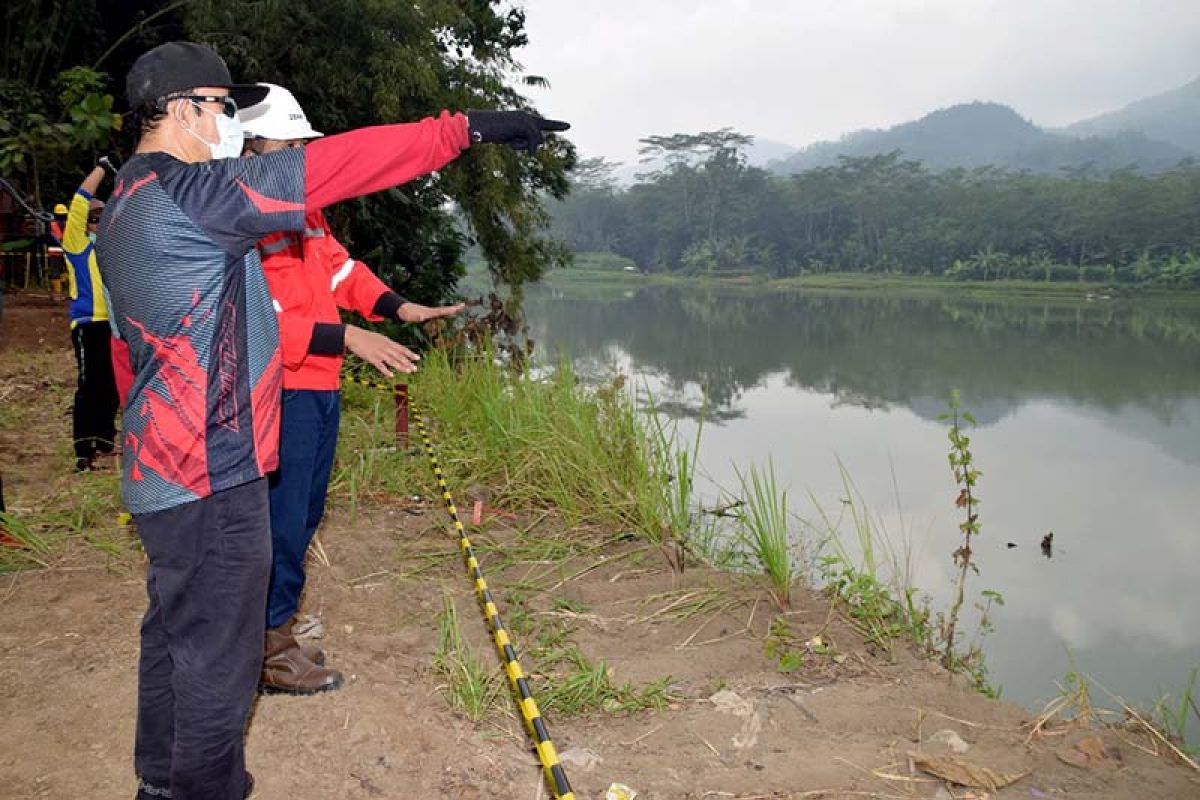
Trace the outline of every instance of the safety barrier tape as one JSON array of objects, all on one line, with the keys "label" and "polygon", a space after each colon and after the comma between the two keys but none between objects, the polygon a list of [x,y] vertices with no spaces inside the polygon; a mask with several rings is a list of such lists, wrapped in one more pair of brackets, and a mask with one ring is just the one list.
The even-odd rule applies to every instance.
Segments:
[{"label": "safety barrier tape", "polygon": [[[409,396],[408,401],[425,453],[430,464],[443,501],[459,539],[459,546],[469,574],[473,581],[477,599],[491,630],[496,648],[505,664],[505,672],[518,701],[518,705],[550,787],[559,800],[576,800],[531,690],[511,639],[500,617],[496,604],[483,575],[477,558],[461,520],[434,450],[432,440],[419,407]],[[390,386],[346,373],[344,377],[355,383],[399,395],[402,385]]]}]

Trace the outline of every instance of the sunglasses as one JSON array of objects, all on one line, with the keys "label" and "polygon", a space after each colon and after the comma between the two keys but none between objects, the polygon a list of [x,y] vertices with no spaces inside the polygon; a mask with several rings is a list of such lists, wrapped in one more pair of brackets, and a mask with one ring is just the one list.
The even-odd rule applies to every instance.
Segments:
[{"label": "sunglasses", "polygon": [[238,108],[235,100],[229,96],[182,95],[177,95],[168,99],[184,99],[198,105],[202,103],[218,103],[222,105],[222,112],[226,117],[233,118],[236,116]]},{"label": "sunglasses", "polygon": [[99,213],[95,214],[90,214],[87,219],[88,224],[99,224],[101,217]]}]

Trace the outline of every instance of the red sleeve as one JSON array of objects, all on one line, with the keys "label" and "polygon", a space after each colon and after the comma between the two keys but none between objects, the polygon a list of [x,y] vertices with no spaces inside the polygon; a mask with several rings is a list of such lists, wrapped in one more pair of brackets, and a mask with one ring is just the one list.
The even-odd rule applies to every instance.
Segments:
[{"label": "red sleeve", "polygon": [[376,322],[384,319],[373,311],[381,296],[392,290],[370,270],[363,262],[352,259],[347,251],[326,227],[327,234],[324,240],[324,253],[330,274],[330,287],[338,307],[357,312],[369,321]]},{"label": "red sleeve", "polygon": [[455,158],[470,145],[467,118],[463,115],[444,112],[437,118],[430,117],[419,122],[363,128],[313,141],[305,149],[306,208],[310,210],[320,209],[349,198],[368,194],[398,185],[438,169]]}]

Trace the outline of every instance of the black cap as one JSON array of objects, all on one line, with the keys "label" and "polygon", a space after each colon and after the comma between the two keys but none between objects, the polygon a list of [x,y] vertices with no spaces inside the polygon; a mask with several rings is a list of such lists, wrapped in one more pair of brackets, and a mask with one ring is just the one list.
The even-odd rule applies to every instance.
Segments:
[{"label": "black cap", "polygon": [[227,87],[239,108],[246,108],[261,102],[268,92],[268,87],[252,84],[234,84],[227,66],[222,58],[210,48],[196,43],[179,41],[162,44],[141,55],[132,66],[126,78],[126,93],[130,108],[190,89],[201,87]]}]

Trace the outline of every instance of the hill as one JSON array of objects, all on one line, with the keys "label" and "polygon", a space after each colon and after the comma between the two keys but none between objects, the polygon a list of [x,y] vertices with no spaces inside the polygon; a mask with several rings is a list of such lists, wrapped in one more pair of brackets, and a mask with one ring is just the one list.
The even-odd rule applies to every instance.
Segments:
[{"label": "hill", "polygon": [[1075,123],[1063,129],[1066,134],[1079,137],[1106,136],[1123,132],[1137,131],[1152,139],[1168,143],[1185,150],[1200,153],[1200,77],[1182,87],[1131,103],[1117,110]]},{"label": "hill", "polygon": [[1132,165],[1147,173],[1167,169],[1197,152],[1163,141],[1158,141],[1137,130],[1085,136],[1051,132],[1037,126],[1006,105],[987,102],[971,102],[937,110],[919,119],[884,130],[865,130],[846,135],[837,141],[812,144],[789,157],[772,162],[771,169],[786,175],[836,163],[838,156],[869,156],[900,150],[906,158],[920,161],[936,169],[992,165],[1044,173],[1089,166],[1101,170],[1117,169]]}]

